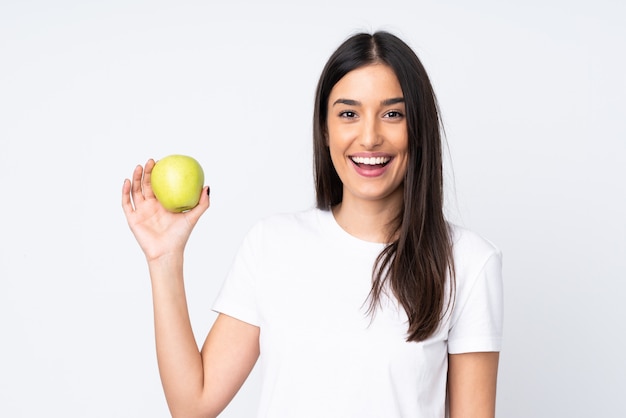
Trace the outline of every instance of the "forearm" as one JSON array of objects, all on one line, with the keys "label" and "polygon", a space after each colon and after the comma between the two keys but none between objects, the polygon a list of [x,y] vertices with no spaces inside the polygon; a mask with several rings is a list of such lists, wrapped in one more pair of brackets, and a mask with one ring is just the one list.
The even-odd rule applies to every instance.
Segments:
[{"label": "forearm", "polygon": [[183,259],[182,255],[165,257],[149,262],[149,267],[152,285],[156,344],[158,364],[163,387],[168,404],[173,417],[182,412],[184,416],[193,416],[201,403],[204,379],[203,362],[192,329],[188,311],[183,278]]}]

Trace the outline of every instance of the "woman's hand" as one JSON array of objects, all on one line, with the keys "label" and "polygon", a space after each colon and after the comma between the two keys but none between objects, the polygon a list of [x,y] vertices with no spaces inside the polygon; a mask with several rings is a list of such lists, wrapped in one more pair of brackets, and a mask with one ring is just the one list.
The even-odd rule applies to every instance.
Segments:
[{"label": "woman's hand", "polygon": [[163,208],[154,195],[151,185],[151,173],[156,161],[149,159],[144,168],[140,164],[134,170],[132,180],[126,179],[123,186],[122,197],[122,206],[130,228],[149,262],[167,255],[181,255],[193,228],[209,206],[208,187],[203,188],[200,200],[196,207],[186,212],[180,213],[172,213]]}]

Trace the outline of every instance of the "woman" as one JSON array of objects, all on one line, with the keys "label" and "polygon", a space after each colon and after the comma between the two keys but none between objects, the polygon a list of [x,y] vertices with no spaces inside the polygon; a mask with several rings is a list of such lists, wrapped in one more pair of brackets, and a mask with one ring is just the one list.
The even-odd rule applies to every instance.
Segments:
[{"label": "woman", "polygon": [[315,103],[314,132],[317,208],[297,213],[270,217],[258,223],[246,237],[214,307],[219,314],[200,352],[197,347],[189,320],[183,284],[183,250],[193,227],[209,205],[208,187],[196,208],[180,215],[166,212],[155,199],[149,183],[154,160],[136,168],[131,181],[124,182],[123,207],[130,226],[147,257],[153,292],[157,355],[162,382],[172,416],[217,416],[234,396],[260,356],[263,384],[258,417],[445,417],[493,417],[502,326],[501,252],[476,234],[445,222],[443,210],[441,138],[436,100],[426,72],[414,52],[399,38],[386,32],[350,36],[331,56],[320,77]]}]

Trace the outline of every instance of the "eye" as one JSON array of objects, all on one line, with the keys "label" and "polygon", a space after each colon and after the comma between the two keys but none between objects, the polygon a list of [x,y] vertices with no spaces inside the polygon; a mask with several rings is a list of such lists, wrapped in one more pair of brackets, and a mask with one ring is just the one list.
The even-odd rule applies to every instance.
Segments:
[{"label": "eye", "polygon": [[347,111],[342,111],[339,113],[339,117],[348,119],[355,118],[357,117],[356,113],[352,111],[346,110]]},{"label": "eye", "polygon": [[404,117],[404,114],[399,111],[397,111],[393,110],[395,111],[390,111],[386,113],[383,117],[385,118],[396,119],[400,119]]}]

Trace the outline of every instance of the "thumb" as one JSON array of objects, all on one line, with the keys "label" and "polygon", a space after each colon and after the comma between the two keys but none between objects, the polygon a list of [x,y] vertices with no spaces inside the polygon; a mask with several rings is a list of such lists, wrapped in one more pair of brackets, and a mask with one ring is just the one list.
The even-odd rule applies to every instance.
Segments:
[{"label": "thumb", "polygon": [[209,186],[205,186],[202,190],[198,204],[190,210],[185,213],[191,223],[195,225],[204,212],[209,208],[210,204],[210,199],[209,194],[210,190]]}]

